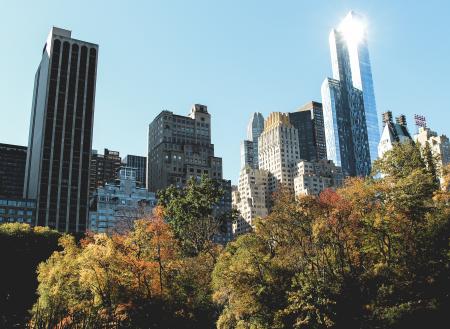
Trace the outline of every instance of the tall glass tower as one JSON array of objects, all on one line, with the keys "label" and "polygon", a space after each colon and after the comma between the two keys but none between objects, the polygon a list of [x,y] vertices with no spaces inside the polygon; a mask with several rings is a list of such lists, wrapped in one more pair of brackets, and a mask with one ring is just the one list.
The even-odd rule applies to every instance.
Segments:
[{"label": "tall glass tower", "polygon": [[248,124],[247,129],[247,140],[244,140],[241,144],[241,167],[243,168],[247,165],[253,168],[258,169],[258,139],[264,129],[264,118],[262,114],[258,112],[254,112]]},{"label": "tall glass tower", "polygon": [[249,140],[257,143],[257,141],[264,129],[264,118],[262,114],[258,112],[254,112],[252,116],[247,127],[247,139]]},{"label": "tall glass tower", "polygon": [[[350,12],[336,29],[332,30],[329,37],[333,74],[333,79],[326,79],[322,86],[322,94],[324,109],[324,116],[327,144],[327,152],[328,158],[334,161],[337,165],[341,165],[344,172],[348,175],[368,175],[370,171],[370,165],[377,157],[377,148],[380,137],[369,54],[366,31],[362,17],[354,12]],[[348,127],[340,127],[345,124]],[[346,170],[346,162],[349,162]],[[346,136],[340,135],[345,132]]]}]

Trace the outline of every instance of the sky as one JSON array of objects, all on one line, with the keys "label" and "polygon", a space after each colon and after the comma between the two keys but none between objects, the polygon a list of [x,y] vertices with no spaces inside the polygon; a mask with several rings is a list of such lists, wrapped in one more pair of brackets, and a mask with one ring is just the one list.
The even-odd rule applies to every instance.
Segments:
[{"label": "sky", "polygon": [[27,145],[34,77],[49,30],[53,26],[70,29],[74,38],[99,44],[99,54],[94,124],[93,148],[103,152],[104,148],[120,151],[121,155],[133,154],[146,156],[148,125],[161,110],[169,110],[181,115],[188,115],[192,103],[206,104],[212,117],[212,141],[215,145],[215,155],[223,157],[224,177],[236,183],[240,166],[239,144],[246,136],[246,126],[253,112],[261,112],[265,117],[272,111],[291,112],[310,100],[321,101],[320,88],[322,81],[332,74],[328,41],[329,32],[352,10],[366,16],[369,39],[369,46],[378,114],[390,110],[395,115],[406,114],[411,133],[415,133],[413,114],[426,115],[429,126],[439,133],[450,135],[450,1],[372,0],[294,0],[290,1],[248,0],[203,0],[119,1],[109,0],[45,1],[0,0],[0,39],[2,43],[0,57],[0,143]]}]

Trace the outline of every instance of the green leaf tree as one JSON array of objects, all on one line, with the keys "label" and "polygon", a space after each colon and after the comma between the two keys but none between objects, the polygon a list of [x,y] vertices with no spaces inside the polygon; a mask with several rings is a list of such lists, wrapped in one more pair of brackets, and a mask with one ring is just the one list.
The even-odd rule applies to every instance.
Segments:
[{"label": "green leaf tree", "polygon": [[206,250],[211,248],[213,237],[218,234],[225,218],[214,213],[214,207],[223,196],[223,190],[220,189],[217,182],[203,175],[199,181],[192,177],[189,179],[184,188],[178,188],[173,185],[158,193],[158,202],[164,209],[164,215],[167,221],[173,229],[176,237],[180,242],[182,249],[186,255],[195,256]]}]

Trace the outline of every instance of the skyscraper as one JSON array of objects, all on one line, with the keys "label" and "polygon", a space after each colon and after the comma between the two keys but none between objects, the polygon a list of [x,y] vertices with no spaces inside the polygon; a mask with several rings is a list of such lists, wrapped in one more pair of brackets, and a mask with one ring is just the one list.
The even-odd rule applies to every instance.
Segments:
[{"label": "skyscraper", "polygon": [[281,184],[294,191],[294,175],[295,167],[300,158],[298,140],[298,134],[297,130],[290,122],[288,114],[277,112],[272,112],[265,121],[264,130],[259,139],[259,168],[269,172],[268,185],[268,191],[270,194],[277,190]]},{"label": "skyscraper", "polygon": [[[231,213],[232,208],[231,201],[231,181],[222,179],[222,158],[214,156],[214,146],[211,142],[211,116],[208,111],[207,106],[194,103],[188,116],[177,115],[168,111],[162,111],[152,122],[149,126],[148,145],[148,186],[149,191],[157,192],[172,185],[183,187],[189,178],[200,178],[203,174],[216,181],[224,192],[224,196],[214,207],[214,216],[220,216],[226,213]],[[224,226],[224,231],[215,238],[216,242],[225,242],[231,240],[232,234],[231,221],[227,221]]]},{"label": "skyscraper", "polygon": [[22,198],[24,184],[25,170],[27,151],[27,147],[0,143],[0,197],[17,198]]},{"label": "skyscraper", "polygon": [[331,160],[337,165],[341,167],[345,176],[366,176],[370,174],[371,168],[370,153],[367,134],[362,92],[354,87],[347,88],[346,85],[337,80],[328,78],[322,85],[322,93],[324,113],[324,121],[327,152],[327,158]]},{"label": "skyscraper", "polygon": [[247,127],[247,139],[241,143],[241,169],[248,165],[253,168],[258,168],[258,139],[264,129],[264,118],[262,114],[258,112],[254,112],[252,116]]},{"label": "skyscraper", "polygon": [[258,139],[259,135],[260,136],[264,129],[264,118],[262,114],[258,112],[254,112],[248,124],[247,129],[247,139],[249,140],[257,143]]},{"label": "skyscraper", "polygon": [[[257,159],[257,153],[255,159],[255,143],[249,140],[244,140],[241,142],[240,149],[241,165],[241,169],[246,168],[244,167],[249,166],[253,168],[258,168],[258,164],[256,163]],[[257,151],[257,144],[256,146],[256,153]]]},{"label": "skyscraper", "polygon": [[[267,171],[268,175],[267,182],[267,186],[268,198],[282,186],[288,189],[297,195],[306,194],[317,194],[326,188],[332,188],[340,186],[342,179],[342,172],[340,166],[336,166],[332,160],[323,159],[307,161],[301,158],[298,134],[298,130],[290,120],[290,114],[275,112],[269,115],[265,122],[265,128],[259,139],[259,169]],[[309,122],[307,126],[311,124],[309,111],[299,112],[309,119],[301,122]],[[310,137],[313,135],[312,131],[309,127]],[[316,152],[311,152],[313,157]],[[240,170],[242,174],[246,170]]]},{"label": "skyscraper", "polygon": [[332,30],[329,38],[333,73],[333,79],[327,78],[322,85],[322,95],[324,111],[324,120],[327,148],[327,155],[336,165],[341,166],[345,175],[356,176],[354,175],[364,176],[370,174],[371,164],[377,157],[377,149],[380,138],[369,54],[367,39],[367,35],[362,17],[351,11],[337,28]]},{"label": "skyscraper", "polygon": [[136,171],[136,186],[139,187],[144,188],[146,187],[147,165],[147,158],[142,156],[131,155],[127,155],[123,160],[123,163],[128,167],[134,168]]},{"label": "skyscraper", "polygon": [[91,196],[95,193],[98,187],[103,187],[107,183],[114,183],[119,177],[119,170],[122,165],[122,162],[119,151],[114,151],[104,148],[104,154],[98,154],[97,150],[92,150],[91,159],[89,188]]},{"label": "skyscraper", "polygon": [[98,45],[71,38],[71,31],[53,27],[50,32],[43,50],[41,62],[37,70],[33,96],[24,190],[24,197],[28,199],[37,199],[35,225],[47,226],[65,232],[85,232],[88,213],[89,170],[90,163],[94,109]]},{"label": "skyscraper", "polygon": [[214,144],[211,143],[211,117],[205,105],[196,104],[192,106],[189,116],[181,116],[168,111],[162,111],[153,121],[149,126],[148,149],[148,190],[156,192],[171,185],[183,186],[190,177],[199,177],[205,174],[211,178],[218,180],[222,179],[222,158],[214,156]]},{"label": "skyscraper", "polygon": [[237,188],[232,192],[234,208],[238,210],[240,215],[233,224],[233,234],[238,235],[252,230],[255,226],[254,219],[267,216],[268,212],[268,193],[267,189],[268,173],[267,171],[253,168],[249,166],[245,166],[240,172],[239,182]]},{"label": "skyscraper", "polygon": [[317,102],[312,101],[307,103],[295,112],[289,113],[289,118],[292,125],[297,128],[298,134],[299,150],[301,159],[309,161],[314,160],[327,159],[326,149],[325,132],[324,128],[322,104]]}]

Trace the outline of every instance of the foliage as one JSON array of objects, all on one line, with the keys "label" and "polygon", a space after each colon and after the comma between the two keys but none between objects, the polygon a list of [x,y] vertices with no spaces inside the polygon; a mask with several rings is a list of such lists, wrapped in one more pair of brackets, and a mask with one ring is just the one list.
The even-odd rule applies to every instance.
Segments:
[{"label": "foliage", "polygon": [[424,159],[425,164],[428,171],[432,176],[436,184],[439,184],[438,177],[438,171],[437,166],[438,160],[437,156],[433,155],[431,147],[428,140],[422,150],[422,155]]},{"label": "foliage", "polygon": [[[413,143],[396,145],[374,164],[374,172],[383,174],[375,178],[352,178],[338,191],[326,190],[318,197],[307,196],[296,198],[287,190],[282,189],[273,198],[272,212],[265,218],[257,220],[255,230],[229,243],[224,250],[210,241],[219,228],[213,208],[223,194],[212,180],[190,181],[185,189],[179,190],[172,187],[160,193],[160,203],[153,215],[135,222],[133,228],[120,235],[88,235],[79,243],[68,234],[59,239],[61,251],[55,253],[38,268],[38,299],[32,310],[31,328],[201,328],[241,329],[290,328],[440,328],[440,323],[449,323],[450,291],[450,213],[449,168],[444,168],[441,190],[437,184],[432,157]],[[19,226],[8,235],[22,236],[29,228]],[[0,233],[11,230],[5,226],[0,228]]]},{"label": "foliage", "polygon": [[158,193],[158,202],[164,209],[164,214],[165,218],[172,228],[180,244],[182,251],[187,255],[194,256],[211,249],[213,237],[220,232],[221,226],[226,217],[222,216],[215,216],[214,211],[214,205],[217,204],[223,195],[223,190],[220,189],[217,182],[203,175],[199,181],[191,177],[184,188],[178,188],[173,185]]},{"label": "foliage", "polygon": [[450,192],[450,164],[448,164],[442,168],[442,182],[441,186],[443,191]]},{"label": "foliage", "polygon": [[448,192],[438,190],[433,174],[415,144],[398,144],[375,164],[375,169],[384,173],[381,179],[349,179],[345,186],[337,191],[326,190],[318,198],[308,197],[295,198],[287,191],[282,191],[276,196],[272,213],[257,223],[255,231],[239,238],[227,246],[220,256],[213,273],[214,300],[223,307],[217,326],[223,328],[439,328],[439,323],[448,323],[450,264],[450,216]]},{"label": "foliage", "polygon": [[58,247],[57,241],[60,236],[57,232],[43,227],[31,227],[27,224],[15,223],[6,223],[0,225],[0,246],[1,254],[0,258],[1,268],[0,293],[0,328],[20,327],[24,327],[28,317],[28,312],[35,300],[35,293],[37,286],[36,269],[38,264],[48,258]]},{"label": "foliage", "polygon": [[173,328],[177,327],[196,328],[199,324],[212,326],[215,307],[211,303],[209,283],[210,274],[214,265],[213,260],[209,255],[201,254],[194,258],[182,258],[170,226],[163,220],[161,208],[157,208],[154,216],[136,221],[133,230],[123,235],[108,236],[104,234],[88,236],[78,245],[70,235],[63,236],[59,241],[63,251],[55,253],[44,263],[39,266],[38,273],[39,286],[38,291],[39,298],[32,310],[33,318],[31,322],[31,328],[48,328],[52,327],[65,328]]},{"label": "foliage", "polygon": [[380,172],[386,175],[396,178],[403,178],[408,176],[413,170],[426,170],[426,165],[421,153],[420,146],[412,141],[408,141],[403,143],[393,143],[393,149],[385,153],[382,159],[376,160],[374,164],[374,172]]}]

